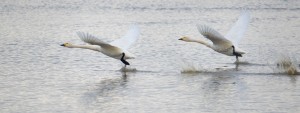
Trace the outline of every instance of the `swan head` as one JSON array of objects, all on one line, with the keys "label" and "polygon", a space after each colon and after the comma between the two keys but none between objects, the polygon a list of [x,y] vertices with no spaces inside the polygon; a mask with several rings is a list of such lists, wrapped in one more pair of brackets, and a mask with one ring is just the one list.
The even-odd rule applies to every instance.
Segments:
[{"label": "swan head", "polygon": [[192,42],[192,39],[186,36],[184,36],[178,39],[179,40],[180,40],[188,42]]},{"label": "swan head", "polygon": [[65,44],[61,44],[61,46],[72,48],[72,44],[68,43],[63,43]]}]

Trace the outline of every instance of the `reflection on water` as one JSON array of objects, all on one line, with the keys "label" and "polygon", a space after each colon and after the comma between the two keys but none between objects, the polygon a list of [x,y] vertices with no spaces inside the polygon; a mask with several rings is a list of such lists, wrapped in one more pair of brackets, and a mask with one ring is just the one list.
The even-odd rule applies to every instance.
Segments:
[{"label": "reflection on water", "polygon": [[129,72],[137,72],[137,69],[132,67],[126,66],[128,67],[123,67],[119,70],[124,73]]},{"label": "reflection on water", "polygon": [[[298,35],[300,27],[299,22],[300,0],[290,0],[262,2],[258,0],[250,1],[192,0],[152,1],[154,0],[132,1],[125,0],[119,1],[91,1],[71,0],[49,1],[18,1],[9,0],[0,2],[0,17],[1,23],[0,32],[0,112],[96,112],[112,113],[119,112],[209,112],[243,112],[282,112],[295,113],[300,111],[300,97],[299,76],[289,76],[283,73],[277,73],[276,61],[279,53],[294,53],[289,55],[296,58],[300,55]],[[239,46],[248,52],[239,59],[244,63],[234,64],[235,58],[223,55],[201,45],[183,43],[177,40],[180,36],[187,36],[203,38],[197,30],[195,24],[205,24],[213,27],[222,34],[226,34],[240,12],[240,8],[248,8],[251,13],[251,22],[243,40]],[[141,30],[141,37],[129,50],[136,55],[136,59],[130,60],[130,65],[126,71],[122,71],[123,64],[98,52],[79,49],[68,49],[58,46],[64,42],[73,42],[77,44],[84,44],[76,35],[76,31],[88,32],[104,39],[108,42],[116,39],[124,33],[132,23],[138,23]],[[184,70],[180,58],[189,63]],[[187,70],[192,73],[181,73]]]},{"label": "reflection on water", "polygon": [[99,83],[94,86],[95,88],[96,89],[91,89],[87,92],[83,94],[80,102],[84,103],[87,105],[91,105],[94,103],[104,103],[108,101],[114,101],[113,98],[109,98],[111,97],[115,97],[117,95],[114,95],[119,93],[117,92],[121,90],[118,88],[126,88],[127,76],[124,72],[123,75],[120,77],[115,78],[111,79],[106,79],[99,82],[101,83]]}]

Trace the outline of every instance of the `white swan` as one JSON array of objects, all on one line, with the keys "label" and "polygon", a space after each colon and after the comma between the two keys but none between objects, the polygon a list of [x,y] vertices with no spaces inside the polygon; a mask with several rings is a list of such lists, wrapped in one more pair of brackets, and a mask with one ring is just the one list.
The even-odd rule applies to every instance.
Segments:
[{"label": "white swan", "polygon": [[212,41],[212,43],[209,43],[204,41],[200,39],[195,39],[188,37],[183,37],[178,40],[180,40],[188,42],[196,42],[204,45],[216,51],[217,52],[230,56],[236,56],[236,62],[238,62],[238,57],[242,57],[242,53],[243,54],[247,53],[239,48],[238,49],[238,44],[241,39],[243,36],[247,28],[250,21],[250,13],[247,11],[243,11],[236,23],[233,26],[225,37],[213,29],[207,26],[203,25],[197,25],[198,30],[203,36]]},{"label": "white swan", "polygon": [[127,33],[126,35],[121,38],[110,43],[108,43],[104,42],[92,35],[87,33],[81,32],[77,32],[77,34],[81,39],[83,41],[91,45],[78,45],[67,43],[62,44],[61,46],[67,47],[70,48],[79,48],[88,49],[100,52],[108,56],[116,59],[120,59],[125,65],[131,65],[125,60],[128,59],[133,59],[135,56],[131,53],[126,50],[137,40],[137,39],[139,35],[139,28],[136,26],[138,25],[132,25],[130,29]]}]

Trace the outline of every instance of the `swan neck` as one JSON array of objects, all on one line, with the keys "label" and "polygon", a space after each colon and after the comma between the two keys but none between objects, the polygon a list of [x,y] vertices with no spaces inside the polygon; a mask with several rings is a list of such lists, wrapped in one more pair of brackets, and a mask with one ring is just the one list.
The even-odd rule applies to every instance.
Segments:
[{"label": "swan neck", "polygon": [[202,40],[198,39],[191,39],[191,42],[194,42],[202,44],[210,48],[212,48],[212,45]]},{"label": "swan neck", "polygon": [[96,51],[100,51],[101,48],[99,46],[91,45],[72,45],[69,47],[73,48],[77,48],[88,49]]}]

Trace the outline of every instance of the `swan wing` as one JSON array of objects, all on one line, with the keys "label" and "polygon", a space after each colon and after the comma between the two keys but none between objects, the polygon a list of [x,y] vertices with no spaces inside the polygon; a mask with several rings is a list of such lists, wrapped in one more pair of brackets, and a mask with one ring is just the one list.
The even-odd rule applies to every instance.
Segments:
[{"label": "swan wing", "polygon": [[242,38],[246,31],[250,21],[250,12],[246,10],[243,10],[241,14],[238,19],[230,30],[226,35],[225,37],[229,40],[233,42],[234,45],[238,45],[238,44]]},{"label": "swan wing", "polygon": [[131,25],[130,29],[125,36],[121,37],[121,38],[114,41],[110,43],[110,44],[126,50],[138,39],[140,32],[138,26],[134,24],[135,25]]},{"label": "swan wing", "polygon": [[83,41],[89,44],[94,45],[98,45],[104,48],[116,48],[116,47],[102,41],[96,37],[88,33],[81,32],[77,32],[77,34],[81,39]]},{"label": "swan wing", "polygon": [[232,43],[223,36],[220,33],[213,29],[205,25],[197,25],[198,30],[200,33],[201,34],[208,39],[212,41],[215,46],[229,47],[232,46]]}]

